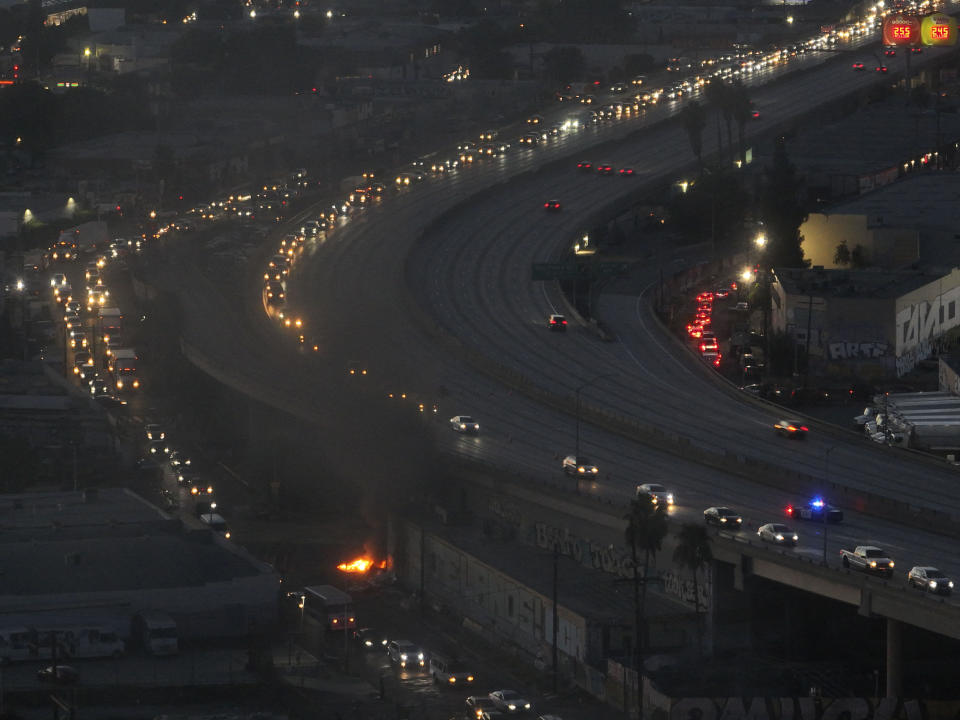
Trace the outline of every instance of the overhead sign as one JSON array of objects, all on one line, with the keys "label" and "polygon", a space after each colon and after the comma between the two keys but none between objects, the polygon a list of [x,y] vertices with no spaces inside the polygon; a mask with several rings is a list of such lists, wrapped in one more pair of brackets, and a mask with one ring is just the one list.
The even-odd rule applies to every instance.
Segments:
[{"label": "overhead sign", "polygon": [[957,44],[957,20],[951,16],[941,13],[935,13],[923,18],[921,25],[921,37],[924,45],[941,46],[951,46]]},{"label": "overhead sign", "polygon": [[908,46],[920,44],[920,36],[921,24],[919,19],[914,17],[898,15],[888,17],[884,20],[882,30],[883,41],[885,45]]}]

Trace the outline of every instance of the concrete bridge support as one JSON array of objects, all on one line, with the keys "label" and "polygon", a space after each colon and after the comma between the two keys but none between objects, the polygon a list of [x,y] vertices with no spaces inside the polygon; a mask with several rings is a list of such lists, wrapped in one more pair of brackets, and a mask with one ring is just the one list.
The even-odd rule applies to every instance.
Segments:
[{"label": "concrete bridge support", "polygon": [[901,696],[902,686],[902,625],[900,621],[887,617],[886,622],[886,697],[895,698]]}]

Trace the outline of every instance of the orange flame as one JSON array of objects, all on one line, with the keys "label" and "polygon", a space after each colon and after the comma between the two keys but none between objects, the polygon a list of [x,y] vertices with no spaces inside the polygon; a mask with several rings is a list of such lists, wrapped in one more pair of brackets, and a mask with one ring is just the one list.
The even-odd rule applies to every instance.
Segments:
[{"label": "orange flame", "polygon": [[350,573],[365,573],[374,565],[374,561],[372,559],[365,557],[360,557],[348,563],[342,563],[337,566],[338,570]]}]

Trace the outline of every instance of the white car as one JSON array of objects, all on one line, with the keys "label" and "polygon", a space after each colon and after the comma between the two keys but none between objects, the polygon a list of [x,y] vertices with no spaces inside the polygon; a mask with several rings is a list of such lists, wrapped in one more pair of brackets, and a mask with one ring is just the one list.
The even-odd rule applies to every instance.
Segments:
[{"label": "white car", "polygon": [[597,476],[599,471],[598,467],[591,463],[591,461],[582,456],[568,455],[563,460],[562,466],[565,473],[570,475],[585,476]]},{"label": "white car", "polygon": [[503,689],[490,692],[489,696],[497,709],[507,713],[517,713],[530,711],[532,707],[531,703],[515,691]]},{"label": "white car", "polygon": [[785,524],[777,523],[769,523],[761,526],[758,530],[757,533],[761,540],[783,545],[797,545],[799,539],[797,534]]},{"label": "white car", "polygon": [[389,658],[398,664],[401,668],[414,667],[425,667],[425,655],[419,648],[409,641],[403,640],[394,640],[389,642],[387,650]]},{"label": "white car", "polygon": [[674,502],[674,497],[662,484],[656,483],[646,483],[637,486],[636,491],[637,497],[648,497],[654,505],[663,505],[667,507],[673,506]]},{"label": "white car", "polygon": [[452,429],[457,432],[464,433],[478,433],[480,429],[479,423],[473,418],[467,415],[459,415],[451,418],[449,422]]}]

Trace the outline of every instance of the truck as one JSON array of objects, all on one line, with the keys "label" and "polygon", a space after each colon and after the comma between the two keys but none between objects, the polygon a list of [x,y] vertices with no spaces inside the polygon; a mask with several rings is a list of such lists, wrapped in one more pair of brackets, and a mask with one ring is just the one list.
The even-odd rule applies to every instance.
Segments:
[{"label": "truck", "polygon": [[138,376],[137,367],[138,359],[135,349],[127,347],[121,347],[111,353],[108,366],[114,386],[118,391],[131,391],[138,390],[141,385]]},{"label": "truck", "polygon": [[840,551],[843,567],[856,569],[866,573],[887,577],[892,577],[895,563],[889,558],[885,551],[876,546],[868,545],[857,546],[853,551],[844,549]]},{"label": "truck", "polygon": [[134,616],[132,629],[134,638],[140,642],[148,653],[155,656],[163,656],[176,655],[178,651],[178,641],[177,626],[175,620],[165,613],[157,611],[143,611]]},{"label": "truck", "polygon": [[120,309],[114,306],[99,307],[100,330],[105,344],[109,345],[110,341],[116,342],[122,339],[123,335],[123,315]]},{"label": "truck", "polygon": [[305,586],[303,594],[303,603],[306,613],[322,624],[327,630],[334,631],[356,628],[356,616],[353,609],[352,597],[347,593],[331,585]]}]

